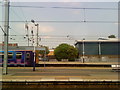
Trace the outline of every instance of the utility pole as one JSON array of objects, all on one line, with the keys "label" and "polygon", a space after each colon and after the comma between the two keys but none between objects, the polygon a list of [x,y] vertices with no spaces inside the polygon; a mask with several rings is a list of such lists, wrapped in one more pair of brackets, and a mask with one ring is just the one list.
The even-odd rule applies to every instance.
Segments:
[{"label": "utility pole", "polygon": [[84,58],[85,50],[85,41],[84,43],[85,38],[83,38],[83,47],[82,45],[83,49],[83,61],[82,61],[84,64],[85,60],[85,56]]},{"label": "utility pole", "polygon": [[36,46],[38,46],[39,45],[38,40],[39,31],[38,33],[39,29],[39,24],[35,24],[35,21],[33,20],[31,20],[32,24],[33,22],[36,27],[37,25],[37,29],[36,40]]},{"label": "utility pole", "polygon": [[5,4],[5,11],[4,15],[5,13],[4,26],[4,33],[5,31],[4,36],[4,56],[3,69],[3,74],[6,75],[7,74],[7,70],[8,56],[8,38],[9,24],[9,0],[5,0],[4,4],[5,2],[4,6]]},{"label": "utility pole", "polygon": [[101,61],[101,42],[99,40],[99,61]]},{"label": "utility pole", "polygon": [[28,47],[29,45],[29,29],[27,21],[26,20],[25,28],[27,31],[27,36],[26,34],[28,41]]},{"label": "utility pole", "polygon": [[38,34],[39,28],[39,24],[35,24],[36,27],[37,25],[37,47],[39,45],[38,42]]},{"label": "utility pole", "polygon": [[[38,48],[39,43],[38,42],[38,34],[39,28],[39,24],[35,24],[35,21],[33,20],[31,20],[32,24],[33,22],[36,27],[37,25],[37,29],[36,40],[36,45]],[[36,61],[35,57],[36,59],[35,49],[35,45],[34,46],[34,60],[33,67],[33,71],[35,71],[35,66]],[[34,40],[34,45],[35,43],[35,42]]]}]

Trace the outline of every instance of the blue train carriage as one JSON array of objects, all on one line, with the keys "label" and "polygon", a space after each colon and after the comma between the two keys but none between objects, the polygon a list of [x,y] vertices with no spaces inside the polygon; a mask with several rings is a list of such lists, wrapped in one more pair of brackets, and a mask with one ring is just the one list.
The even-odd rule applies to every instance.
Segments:
[{"label": "blue train carriage", "polygon": [[[33,65],[34,55],[32,50],[17,50],[15,51],[8,51],[8,66],[32,66]],[[0,64],[2,65],[4,57],[4,51],[0,51]]]},{"label": "blue train carriage", "polygon": [[[24,66],[24,65],[27,66],[32,66],[33,64],[34,56],[33,51],[29,50],[19,50],[21,51],[16,51],[14,52],[15,56],[14,59],[15,57],[16,63],[17,65]],[[9,58],[9,53],[8,56]],[[8,62],[8,64],[9,64],[9,63]]]}]

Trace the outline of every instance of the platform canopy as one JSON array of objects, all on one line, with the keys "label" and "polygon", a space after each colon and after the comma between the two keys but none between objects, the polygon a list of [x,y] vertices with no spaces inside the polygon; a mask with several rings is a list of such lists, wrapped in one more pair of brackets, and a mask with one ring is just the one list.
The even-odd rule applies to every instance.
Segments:
[{"label": "platform canopy", "polygon": [[[15,51],[18,50],[32,50],[33,51],[34,50],[34,46],[10,46],[9,45],[8,50],[10,50],[14,51],[15,49]],[[45,50],[45,47],[35,47],[35,50]],[[1,51],[4,50],[4,46],[1,46],[0,49]]]}]

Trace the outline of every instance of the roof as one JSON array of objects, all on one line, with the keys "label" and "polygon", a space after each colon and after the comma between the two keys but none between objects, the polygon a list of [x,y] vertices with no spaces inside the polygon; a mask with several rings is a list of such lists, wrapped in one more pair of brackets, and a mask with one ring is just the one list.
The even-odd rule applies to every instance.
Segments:
[{"label": "roof", "polygon": [[88,42],[120,42],[120,40],[116,39],[114,40],[76,40],[75,46],[76,45],[79,43]]},{"label": "roof", "polygon": [[48,56],[53,55],[54,55],[54,50],[51,50],[48,55]]},{"label": "roof", "polygon": [[[18,43],[8,43],[8,46],[18,46]],[[0,42],[0,46],[4,46],[4,42],[2,42],[1,44]]]},{"label": "roof", "polygon": [[76,42],[120,42],[120,40],[76,40]]},{"label": "roof", "polygon": [[[8,50],[34,50],[34,46],[8,46]],[[43,47],[35,47],[35,50],[45,50],[45,48]],[[2,46],[1,48],[0,46],[0,50],[3,50],[4,48],[4,46]]]}]

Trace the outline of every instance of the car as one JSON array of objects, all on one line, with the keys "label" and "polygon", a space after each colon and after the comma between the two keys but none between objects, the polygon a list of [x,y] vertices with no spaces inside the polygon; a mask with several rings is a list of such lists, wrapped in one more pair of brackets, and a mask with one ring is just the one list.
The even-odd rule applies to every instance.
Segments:
[{"label": "car", "polygon": [[113,71],[120,71],[120,65],[118,64],[113,64],[115,65],[111,65]]}]

